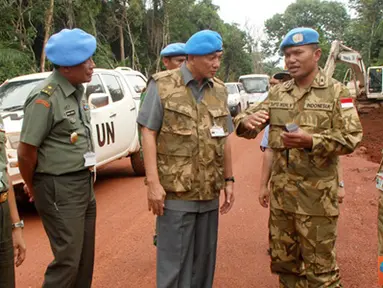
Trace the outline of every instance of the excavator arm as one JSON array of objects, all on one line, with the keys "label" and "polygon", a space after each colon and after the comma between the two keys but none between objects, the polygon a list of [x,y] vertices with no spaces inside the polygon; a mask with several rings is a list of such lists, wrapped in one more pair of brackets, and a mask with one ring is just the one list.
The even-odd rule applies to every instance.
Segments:
[{"label": "excavator arm", "polygon": [[334,73],[337,62],[342,62],[348,64],[352,70],[355,76],[355,80],[357,81],[359,87],[355,85],[356,92],[360,89],[357,95],[359,95],[365,91],[366,79],[366,69],[360,53],[344,45],[338,40],[332,42],[331,48],[324,70],[328,77],[332,77]]}]

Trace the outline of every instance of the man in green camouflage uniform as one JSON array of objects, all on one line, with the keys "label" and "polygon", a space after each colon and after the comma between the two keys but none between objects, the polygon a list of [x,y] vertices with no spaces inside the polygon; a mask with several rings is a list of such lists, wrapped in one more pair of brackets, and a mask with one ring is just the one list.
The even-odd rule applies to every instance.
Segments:
[{"label": "man in green camouflage uniform", "polygon": [[[339,183],[337,167],[339,155],[352,153],[362,138],[362,129],[357,112],[346,88],[336,80],[327,78],[324,72],[317,66],[322,52],[318,46],[319,35],[315,30],[307,28],[295,28],[287,34],[281,45],[287,67],[293,79],[270,89],[268,97],[263,103],[240,114],[234,119],[237,134],[248,139],[254,138],[266,125],[270,123],[269,146],[273,151],[269,229],[269,237],[271,252],[271,271],[279,275],[280,287],[307,287],[311,288],[322,287],[342,287],[336,259],[335,248],[339,210],[337,197]],[[298,129],[294,132],[287,130],[285,124],[298,124]]]},{"label": "man in green camouflage uniform", "polygon": [[26,190],[29,195],[34,198],[36,208],[42,220],[43,225],[49,239],[54,258],[47,268],[43,285],[44,288],[59,287],[90,288],[92,283],[94,260],[96,212],[96,203],[93,187],[93,176],[91,171],[96,163],[90,118],[90,109],[85,96],[83,83],[90,82],[92,78],[93,70],[95,66],[92,57],[96,49],[96,38],[80,29],[64,29],[58,33],[51,36],[46,45],[47,58],[54,64],[55,68],[51,75],[33,90],[27,99],[24,108],[24,118],[18,150],[18,156],[20,171],[26,184]]},{"label": "man in green camouflage uniform", "polygon": [[14,191],[7,172],[6,137],[4,127],[3,120],[0,116],[0,288],[15,288],[15,263],[17,267],[21,265],[25,259],[26,253],[26,248],[22,234],[22,230],[24,226],[24,222],[20,220],[17,208]]},{"label": "man in green camouflage uniform", "polygon": [[188,61],[181,68],[156,74],[149,81],[146,98],[141,108],[137,121],[142,126],[144,157],[148,189],[148,208],[157,216],[157,288],[211,288],[213,284],[216,257],[219,209],[219,198],[221,189],[225,191],[225,201],[219,211],[224,214],[229,212],[234,202],[230,144],[227,136],[234,130],[227,104],[227,92],[223,82],[214,77],[219,67],[222,54],[222,38],[217,32],[205,30],[196,33],[187,41],[185,49],[188,55]]}]

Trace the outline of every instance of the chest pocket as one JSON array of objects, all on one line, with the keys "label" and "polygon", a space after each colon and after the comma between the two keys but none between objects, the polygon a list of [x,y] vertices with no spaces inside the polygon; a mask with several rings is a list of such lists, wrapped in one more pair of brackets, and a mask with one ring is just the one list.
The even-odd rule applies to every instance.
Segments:
[{"label": "chest pocket", "polygon": [[326,102],[320,103],[316,102],[312,102],[306,101],[303,106],[303,111],[299,114],[297,118],[297,122],[300,126],[305,127],[312,132],[317,133],[332,127],[332,120],[334,105],[334,103]]},{"label": "chest pocket", "polygon": [[77,130],[81,127],[81,121],[79,117],[79,112],[74,109],[70,109],[66,110],[61,113],[60,118],[58,122],[57,127],[61,134],[65,134],[71,133]]},{"label": "chest pocket", "polygon": [[194,124],[193,117],[193,110],[191,106],[187,105],[182,105],[178,103],[172,102],[166,102],[164,108],[164,112],[163,123],[161,128],[161,132],[170,133],[185,136],[189,136],[192,134],[193,122]]},{"label": "chest pocket", "polygon": [[208,107],[208,110],[211,117],[211,126],[215,125],[219,127],[222,127],[226,135],[228,132],[228,123],[227,118],[229,114],[227,110],[221,107]]}]

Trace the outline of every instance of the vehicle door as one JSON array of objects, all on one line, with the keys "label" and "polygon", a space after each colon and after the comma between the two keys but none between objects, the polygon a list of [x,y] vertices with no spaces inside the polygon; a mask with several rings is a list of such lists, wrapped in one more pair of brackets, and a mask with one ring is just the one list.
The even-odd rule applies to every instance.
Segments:
[{"label": "vehicle door", "polygon": [[91,95],[94,96],[103,97],[105,98],[98,101],[89,102],[90,107],[91,111],[91,117],[93,142],[95,147],[96,157],[97,163],[103,162],[108,159],[109,159],[114,147],[113,134],[113,128],[110,124],[109,117],[112,114],[113,108],[111,104],[112,102],[111,98],[107,91],[106,86],[102,83],[101,76],[97,73],[93,74],[91,82],[86,86],[86,95],[88,102]]},{"label": "vehicle door", "polygon": [[146,79],[145,79],[140,75],[139,74],[125,73],[124,76],[125,76],[125,80],[128,82],[129,88],[137,107],[140,107],[140,100],[141,94],[143,90],[146,86]]},{"label": "vehicle door", "polygon": [[239,84],[236,84],[238,91],[239,91],[240,99],[242,110],[244,110],[248,108],[248,104],[247,93],[245,92],[243,87],[241,83],[237,83]]},{"label": "vehicle door", "polygon": [[137,132],[136,115],[136,106],[131,94],[130,94],[122,75],[118,73],[114,73],[102,72],[101,75],[112,101],[110,105],[112,108],[109,115],[106,115],[104,124],[105,130],[101,126],[102,135],[106,135],[101,139],[100,144],[107,146],[112,144],[114,148],[111,153],[115,155],[123,153],[131,147],[135,138]]}]

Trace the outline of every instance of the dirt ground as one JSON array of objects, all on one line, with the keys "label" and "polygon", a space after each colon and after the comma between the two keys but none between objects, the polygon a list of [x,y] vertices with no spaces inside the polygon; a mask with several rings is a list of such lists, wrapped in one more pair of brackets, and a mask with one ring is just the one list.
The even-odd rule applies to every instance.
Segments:
[{"label": "dirt ground", "polygon": [[[156,251],[152,243],[154,227],[154,216],[147,211],[146,190],[142,177],[136,177],[132,171],[129,159],[125,159],[114,162],[98,172],[98,179],[95,186],[98,210],[97,220],[96,251],[95,267],[93,283],[93,288],[155,288],[155,273]],[[228,215],[220,216],[219,237],[216,272],[214,288],[278,288],[278,278],[270,273],[270,259],[266,252],[268,247],[268,210],[260,206],[257,199],[262,153],[259,148],[260,138],[251,141],[235,137],[233,148],[233,167],[236,178],[235,189],[236,201],[232,211]],[[378,196],[373,179],[378,165],[355,153],[342,158],[346,191],[346,198],[341,207],[338,231],[337,256],[344,288],[377,288],[377,202]],[[38,215],[34,212],[22,211],[26,226],[24,232],[28,250],[26,262],[16,270],[17,288],[36,288],[41,287],[46,266],[53,259],[47,238]],[[368,119],[364,123],[367,127],[374,128]],[[370,147],[368,140],[365,147]]]},{"label": "dirt ground", "polygon": [[[363,140],[360,146],[366,153],[367,159],[373,162],[379,163],[382,157],[383,141],[383,106],[378,108],[369,110],[368,113],[360,113],[360,118],[362,123],[364,135]],[[363,148],[365,146],[366,150]]]}]

